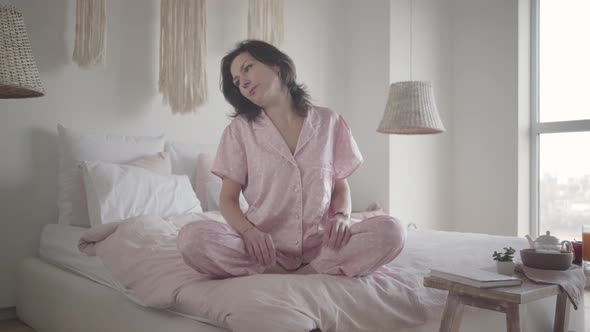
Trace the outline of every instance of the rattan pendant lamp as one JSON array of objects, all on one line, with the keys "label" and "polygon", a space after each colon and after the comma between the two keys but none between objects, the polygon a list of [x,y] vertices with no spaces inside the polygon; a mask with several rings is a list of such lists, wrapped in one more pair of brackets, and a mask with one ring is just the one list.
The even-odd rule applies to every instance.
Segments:
[{"label": "rattan pendant lamp", "polygon": [[14,6],[0,2],[0,98],[27,98],[43,96],[45,92],[32,51],[22,15]]},{"label": "rattan pendant lamp", "polygon": [[445,128],[440,118],[435,99],[432,83],[428,81],[416,81],[412,80],[412,38],[413,40],[412,18],[413,14],[412,1],[410,0],[410,80],[391,84],[386,107],[381,121],[377,131],[386,134],[402,134],[406,135],[423,134],[434,134],[444,132]]}]

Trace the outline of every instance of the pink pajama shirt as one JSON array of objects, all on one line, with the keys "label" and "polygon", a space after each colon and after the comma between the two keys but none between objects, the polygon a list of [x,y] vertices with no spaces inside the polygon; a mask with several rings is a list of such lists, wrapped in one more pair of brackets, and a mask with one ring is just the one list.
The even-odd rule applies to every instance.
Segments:
[{"label": "pink pajama shirt", "polygon": [[[405,239],[405,232],[398,221],[388,216],[377,216],[351,225],[351,239],[347,245],[336,251],[322,245],[322,237],[328,221],[332,193],[336,180],[345,179],[362,164],[363,159],[349,128],[340,115],[326,108],[312,107],[306,117],[293,155],[278,130],[263,111],[256,120],[249,122],[242,116],[235,117],[223,133],[212,170],[214,174],[222,178],[229,178],[241,184],[244,196],[250,206],[244,215],[261,231],[270,234],[275,245],[278,264],[287,270],[294,270],[308,262],[319,273],[336,275],[359,276],[367,275],[391,261],[401,252]],[[261,273],[266,269],[247,253],[243,240],[230,225],[212,221],[198,221],[187,225],[180,230],[177,244],[186,263],[199,272],[218,277],[242,276]]]}]

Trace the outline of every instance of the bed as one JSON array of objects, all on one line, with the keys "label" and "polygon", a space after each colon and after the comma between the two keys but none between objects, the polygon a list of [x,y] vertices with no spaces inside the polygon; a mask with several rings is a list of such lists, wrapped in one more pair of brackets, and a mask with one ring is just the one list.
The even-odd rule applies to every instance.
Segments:
[{"label": "bed", "polygon": [[[437,331],[446,295],[444,292],[423,287],[421,281],[431,267],[457,265],[487,266],[491,264],[491,252],[509,244],[517,249],[527,247],[527,241],[521,238],[422,230],[409,230],[405,249],[395,261],[387,266],[391,271],[412,271],[404,275],[400,272],[403,288],[394,287],[384,278],[360,279],[371,287],[343,286],[342,277],[314,276],[261,275],[227,280],[211,280],[192,283],[178,291],[175,303],[164,309],[147,308],[133,291],[122,286],[104,265],[99,257],[90,257],[77,251],[77,243],[85,228],[53,224],[49,224],[42,233],[39,256],[25,259],[20,266],[17,294],[17,311],[19,318],[39,332],[98,331],[229,331],[310,331],[318,327],[325,331],[401,331],[414,332]],[[552,331],[555,297],[521,306],[522,331]],[[467,308],[460,331],[500,331],[505,325],[505,318],[502,314],[474,308]],[[249,296],[267,299],[266,303],[280,308],[284,301],[288,310],[277,311],[273,308],[263,306],[253,311],[232,309],[228,311],[223,308],[225,302],[219,300],[224,296],[240,304],[240,298],[232,299],[228,292],[244,285],[258,288]],[[329,298],[333,287],[341,292],[345,290],[356,291],[370,289],[377,295],[366,298],[360,293],[339,295],[340,301],[325,308],[313,307],[313,301],[324,297]],[[418,299],[414,320],[401,322],[395,318],[403,308],[395,308],[397,302],[404,308],[409,293],[415,295],[412,299]],[[584,331],[583,310],[570,310],[570,331]],[[290,303],[290,298],[300,296],[296,293],[310,292],[315,299]],[[262,311],[269,308],[275,317],[268,318]],[[294,308],[294,303],[306,303],[307,307]],[[366,324],[353,325],[356,320]]]},{"label": "bed", "polygon": [[[45,225],[40,241],[39,257],[26,258],[20,266],[17,290],[17,311],[19,318],[39,332],[100,331],[245,331],[397,331],[414,332],[437,331],[446,298],[446,292],[423,287],[423,278],[432,267],[460,265],[486,267],[492,264],[491,253],[507,245],[518,249],[528,246],[527,240],[521,238],[422,230],[408,230],[405,249],[393,262],[362,278],[321,275],[304,276],[288,275],[259,275],[221,280],[209,280],[186,266],[176,248],[176,234],[184,222],[222,219],[216,210],[220,180],[210,174],[212,157],[205,152],[211,147],[168,143],[163,136],[125,136],[85,133],[58,126],[59,185],[58,190],[59,223]],[[521,306],[523,331],[551,331],[555,302],[555,297]],[[471,307],[466,310],[461,331],[492,332],[505,325],[504,315]],[[570,310],[570,329],[584,331],[583,310]],[[79,239],[88,235],[97,237],[86,244],[79,249]]]}]

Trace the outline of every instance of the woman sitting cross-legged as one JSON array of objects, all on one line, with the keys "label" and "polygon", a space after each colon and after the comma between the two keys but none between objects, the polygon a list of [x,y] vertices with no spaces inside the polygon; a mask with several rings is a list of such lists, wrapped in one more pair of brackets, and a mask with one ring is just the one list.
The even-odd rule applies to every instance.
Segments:
[{"label": "woman sitting cross-legged", "polygon": [[[212,170],[223,182],[220,197],[220,210],[228,224],[212,221],[200,221],[187,224],[181,229],[177,244],[186,263],[199,272],[220,278],[267,273],[279,273],[344,275],[354,277],[367,275],[396,258],[403,248],[405,240],[405,232],[400,222],[389,216],[379,216],[350,224],[351,196],[347,179],[364,161],[347,124],[340,115],[329,109],[312,105],[304,87],[297,83],[294,64],[288,56],[273,46],[262,41],[248,40],[241,43],[223,58],[221,63],[222,89],[225,97],[235,110],[234,118],[223,133]],[[245,213],[239,208],[239,196],[242,191],[250,207]]]}]

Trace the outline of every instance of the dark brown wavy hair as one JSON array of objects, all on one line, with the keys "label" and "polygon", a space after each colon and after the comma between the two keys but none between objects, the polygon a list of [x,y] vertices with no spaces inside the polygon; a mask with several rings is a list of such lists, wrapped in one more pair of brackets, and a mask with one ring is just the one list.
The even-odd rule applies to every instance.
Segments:
[{"label": "dark brown wavy hair", "polygon": [[232,75],[230,69],[232,63],[236,57],[242,53],[246,52],[259,61],[269,66],[278,66],[280,79],[289,92],[297,113],[302,116],[306,115],[311,106],[310,97],[306,90],[305,85],[296,83],[296,72],[294,63],[290,57],[271,44],[258,40],[245,40],[237,44],[235,48],[222,58],[221,65],[221,81],[220,86],[226,100],[234,107],[235,113],[231,115],[233,118],[243,113],[249,121],[255,120],[262,110],[259,106],[255,104],[242,95],[238,87],[234,84]]}]

